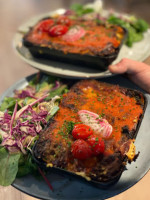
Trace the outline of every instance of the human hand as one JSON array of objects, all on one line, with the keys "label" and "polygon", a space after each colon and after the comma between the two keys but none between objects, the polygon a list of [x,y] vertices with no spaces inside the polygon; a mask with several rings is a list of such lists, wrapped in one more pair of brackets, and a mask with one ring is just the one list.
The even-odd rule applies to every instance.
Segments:
[{"label": "human hand", "polygon": [[149,93],[150,93],[150,66],[144,63],[136,61],[130,59],[124,58],[118,63],[114,65],[110,65],[109,68],[110,72],[114,74],[126,74],[128,78],[140,87]]}]

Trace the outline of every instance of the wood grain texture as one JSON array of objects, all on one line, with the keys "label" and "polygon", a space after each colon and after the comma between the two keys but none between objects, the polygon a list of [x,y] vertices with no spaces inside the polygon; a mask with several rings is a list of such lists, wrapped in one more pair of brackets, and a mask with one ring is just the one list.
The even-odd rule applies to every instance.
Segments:
[{"label": "wood grain texture", "polygon": [[[15,54],[12,43],[14,35],[18,27],[23,23],[32,17],[36,15],[56,9],[60,7],[65,7],[69,6],[73,2],[87,2],[84,0],[75,0],[71,1],[67,0],[57,0],[53,1],[45,0],[14,0],[8,1],[4,0],[0,0],[0,50],[0,95],[8,88],[18,80],[33,73],[38,71],[36,70],[25,63]],[[114,197],[108,200],[146,200],[150,199],[150,192],[149,188],[150,182],[150,172],[148,172],[146,176],[139,182],[134,186],[128,190]],[[8,187],[4,187],[0,186],[0,200],[35,200],[36,198],[31,197],[21,192],[10,186]],[[139,6],[137,3],[127,7],[126,10],[130,7],[130,12],[137,13],[144,18],[150,22],[150,12],[149,14],[150,1],[144,2],[144,4],[141,4],[141,0]],[[150,56],[144,63],[150,64]]]}]

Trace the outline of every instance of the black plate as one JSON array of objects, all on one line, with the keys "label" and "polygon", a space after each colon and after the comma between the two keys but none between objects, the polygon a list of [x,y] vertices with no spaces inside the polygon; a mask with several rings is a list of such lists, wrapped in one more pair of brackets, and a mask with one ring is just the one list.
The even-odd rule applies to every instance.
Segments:
[{"label": "black plate", "polygon": [[[84,200],[100,200],[109,198],[114,196],[126,190],[137,183],[148,171],[150,166],[150,156],[149,158],[150,147],[149,143],[150,139],[150,134],[148,134],[150,129],[150,95],[145,94],[148,102],[145,112],[145,114],[140,127],[135,143],[137,151],[141,151],[140,152],[138,159],[130,164],[127,165],[127,170],[123,172],[122,176],[116,184],[111,186],[107,190],[103,189],[100,189],[73,177],[67,178],[69,177],[62,175],[64,174],[50,173],[47,177],[54,188],[54,192],[51,191],[42,179],[38,179],[31,175],[26,176],[21,178],[17,178],[12,185],[23,192],[35,197],[42,199],[53,200]],[[140,89],[132,83],[124,78],[120,76],[115,76],[113,77],[100,79],[103,81],[114,84],[118,84],[124,87],[135,89]],[[19,89],[25,87],[26,85],[33,76],[28,77],[23,79],[19,81],[13,85],[1,96],[0,101],[1,102],[5,96],[12,96],[15,89]]]},{"label": "black plate", "polygon": [[[145,111],[147,104],[147,99],[143,93],[137,90],[135,90],[128,88],[120,87],[121,91],[130,96],[130,97],[134,97],[137,101],[141,105],[143,110],[143,114],[141,115],[139,119],[135,130],[130,132],[128,134],[131,139],[136,139],[138,132],[140,128],[141,123],[144,116]],[[34,145],[32,151],[32,156],[34,160],[40,168],[42,168],[48,172],[50,171],[51,172],[65,174],[72,176],[75,176],[83,180],[85,180],[87,179],[81,176],[82,175],[77,175],[76,173],[68,171],[64,169],[57,167],[47,167],[47,163],[42,160],[42,158],[38,158],[38,145],[37,147],[38,142],[38,140]],[[88,183],[95,185],[96,187],[103,188],[107,188],[116,183],[119,179],[122,173],[125,169],[125,167],[123,164],[121,167],[120,165],[120,169],[119,173],[116,174],[115,177],[106,181],[102,181],[88,180]],[[125,157],[124,160],[121,162],[126,162],[127,160]],[[75,83],[72,84],[68,86],[71,86]],[[141,99],[145,101],[144,102],[142,101],[141,100]],[[69,83],[69,80],[68,81]]]}]

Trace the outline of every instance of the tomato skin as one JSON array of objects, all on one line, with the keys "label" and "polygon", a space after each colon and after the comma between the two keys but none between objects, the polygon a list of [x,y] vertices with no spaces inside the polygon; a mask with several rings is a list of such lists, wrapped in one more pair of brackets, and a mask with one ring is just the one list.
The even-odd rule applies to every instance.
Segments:
[{"label": "tomato skin", "polygon": [[104,142],[101,137],[96,135],[94,135],[90,136],[87,140],[87,141],[91,147],[92,151],[93,151],[93,155],[97,155],[96,156],[100,154],[103,154],[105,149],[105,145]]},{"label": "tomato skin", "polygon": [[76,140],[72,145],[71,150],[71,151],[73,155],[73,157],[81,160],[84,160],[92,156],[92,151],[90,145],[85,141],[81,139]]},{"label": "tomato skin", "polygon": [[71,25],[71,20],[66,16],[60,16],[57,21],[57,25],[58,24],[69,26]]},{"label": "tomato skin", "polygon": [[51,19],[47,19],[42,21],[38,24],[37,29],[39,31],[44,32],[48,32],[50,28],[54,25],[54,21]]},{"label": "tomato skin", "polygon": [[76,139],[86,139],[91,135],[93,134],[93,131],[90,127],[90,126],[83,124],[76,124],[74,127],[73,131],[72,132],[72,136]]},{"label": "tomato skin", "polygon": [[55,37],[63,35],[68,31],[68,27],[64,25],[56,25],[52,27],[51,27],[48,33],[49,33],[50,36]]}]

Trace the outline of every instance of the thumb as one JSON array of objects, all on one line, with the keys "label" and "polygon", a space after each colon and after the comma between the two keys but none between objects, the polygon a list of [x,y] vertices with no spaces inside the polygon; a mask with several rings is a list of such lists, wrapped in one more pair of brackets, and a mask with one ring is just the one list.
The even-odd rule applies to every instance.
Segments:
[{"label": "thumb", "polygon": [[110,72],[117,74],[121,74],[125,73],[130,74],[134,74],[134,75],[136,74],[144,71],[147,70],[148,66],[150,68],[149,66],[141,62],[136,61],[125,58],[123,59],[118,63],[114,65],[110,65],[109,68]]},{"label": "thumb", "polygon": [[110,72],[118,74],[121,74],[126,73],[127,77],[140,87],[145,90],[149,93],[150,93],[150,66],[144,63],[128,59],[124,58],[118,64],[109,66],[109,68]]}]

